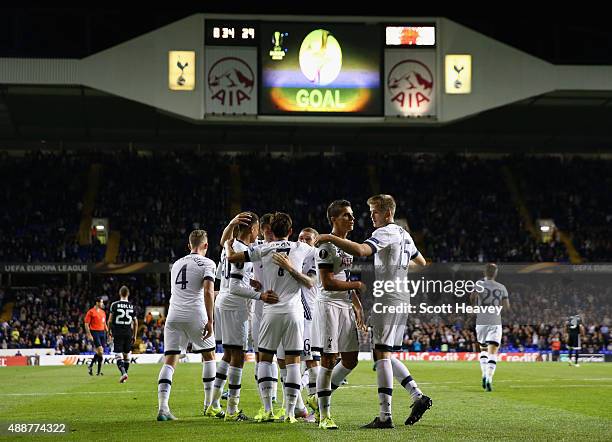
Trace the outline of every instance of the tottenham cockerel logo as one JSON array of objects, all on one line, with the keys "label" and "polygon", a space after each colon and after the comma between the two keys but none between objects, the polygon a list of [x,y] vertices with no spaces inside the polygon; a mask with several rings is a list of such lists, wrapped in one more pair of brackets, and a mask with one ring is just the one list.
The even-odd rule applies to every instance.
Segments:
[{"label": "tottenham cockerel logo", "polygon": [[419,109],[430,102],[434,84],[433,76],[430,70],[426,65],[419,61],[413,60],[405,60],[396,64],[390,71],[387,80],[387,87],[389,91],[391,102],[400,108],[405,111],[414,111]]},{"label": "tottenham cockerel logo", "polygon": [[224,57],[215,62],[209,70],[207,82],[211,95],[212,100],[218,100],[222,106],[239,107],[244,101],[250,101],[254,90],[255,76],[250,66],[242,59],[235,57]]}]

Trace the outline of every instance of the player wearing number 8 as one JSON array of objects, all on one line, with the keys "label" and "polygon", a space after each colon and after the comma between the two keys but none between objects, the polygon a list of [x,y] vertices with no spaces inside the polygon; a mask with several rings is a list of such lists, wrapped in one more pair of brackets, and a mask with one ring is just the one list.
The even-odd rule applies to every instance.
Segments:
[{"label": "player wearing number 8", "polygon": [[109,317],[108,320],[110,336],[113,340],[114,352],[116,353],[117,365],[121,374],[120,383],[124,383],[128,379],[129,361],[129,355],[132,345],[135,340],[138,327],[138,322],[134,315],[134,307],[128,300],[129,290],[126,286],[122,286],[119,291],[120,300],[116,301],[111,304]]},{"label": "player wearing number 8", "polygon": [[278,302],[273,304],[264,304],[262,320],[260,325],[258,349],[260,353],[261,361],[258,368],[258,382],[264,407],[262,422],[273,420],[272,399],[272,386],[274,381],[272,369],[273,356],[281,344],[284,348],[287,373],[284,385],[286,397],[284,422],[296,423],[295,409],[301,389],[300,356],[303,350],[304,308],[301,299],[301,285],[312,288],[313,282],[308,276],[301,273],[304,261],[313,258],[316,249],[305,243],[289,241],[288,237],[292,234],[292,220],[288,214],[278,212],[273,215],[270,225],[275,238],[272,242],[249,247],[247,251],[235,252],[230,241],[225,242],[225,252],[230,263],[250,262],[263,264],[262,286],[278,296]]}]

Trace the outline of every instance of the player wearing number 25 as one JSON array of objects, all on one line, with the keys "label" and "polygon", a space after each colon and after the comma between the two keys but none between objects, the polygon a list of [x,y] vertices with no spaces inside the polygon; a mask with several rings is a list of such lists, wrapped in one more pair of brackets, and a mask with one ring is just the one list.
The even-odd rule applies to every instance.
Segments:
[{"label": "player wearing number 25", "polygon": [[120,300],[116,301],[111,304],[108,322],[111,337],[113,340],[113,347],[116,354],[117,365],[121,374],[120,383],[126,382],[128,378],[129,362],[129,354],[136,337],[138,326],[138,322],[134,314],[134,306],[128,301],[129,293],[128,287],[122,286],[119,291]]}]

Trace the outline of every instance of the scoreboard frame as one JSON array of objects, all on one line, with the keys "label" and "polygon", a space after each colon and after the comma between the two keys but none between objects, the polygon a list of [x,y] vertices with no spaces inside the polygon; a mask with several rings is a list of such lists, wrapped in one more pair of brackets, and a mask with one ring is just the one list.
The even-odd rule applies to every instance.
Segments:
[{"label": "scoreboard frame", "polygon": [[[237,15],[203,14],[204,36],[204,54],[207,47],[226,48],[255,48],[257,55],[256,71],[257,75],[257,114],[247,114],[210,111],[208,107],[204,106],[203,120],[208,121],[233,121],[289,123],[380,123],[384,125],[393,124],[428,125],[439,122],[439,109],[441,109],[443,86],[443,70],[439,60],[440,40],[440,19],[432,17],[405,18],[389,17],[361,17],[297,16],[275,15],[271,16],[251,15]],[[341,112],[288,111],[283,113],[264,113],[262,106],[263,83],[262,70],[262,62],[263,52],[261,31],[263,23],[301,24],[320,25],[358,25],[378,27],[378,31],[380,47],[378,69],[379,85],[378,92],[381,103],[375,115],[361,115],[357,113]],[[396,51],[412,51],[416,54],[425,51],[435,52],[435,65],[432,71],[435,79],[434,92],[437,103],[435,114],[423,116],[387,115],[385,110],[386,90],[385,54],[387,50]],[[385,33],[387,26],[404,26],[409,27],[430,26],[434,27],[435,37],[435,44],[428,46],[407,45],[387,46]],[[212,32],[213,27],[227,27],[235,29],[233,38],[213,38]],[[245,41],[236,35],[238,28],[254,28],[255,36]],[[206,66],[199,79],[206,88]]]}]

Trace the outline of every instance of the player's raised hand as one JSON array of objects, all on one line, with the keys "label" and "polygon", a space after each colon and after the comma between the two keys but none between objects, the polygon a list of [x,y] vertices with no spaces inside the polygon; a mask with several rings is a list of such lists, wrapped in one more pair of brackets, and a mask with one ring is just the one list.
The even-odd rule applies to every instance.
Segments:
[{"label": "player's raised hand", "polygon": [[257,291],[261,291],[262,287],[262,285],[259,281],[252,279],[250,281],[250,286],[254,288]]},{"label": "player's raised hand", "polygon": [[264,302],[270,304],[276,304],[279,300],[278,296],[275,292],[271,290],[268,290],[261,294],[261,295],[260,299]]},{"label": "player's raised hand", "polygon": [[203,340],[205,340],[213,334],[213,321],[211,320],[209,320],[203,330],[202,333]]},{"label": "player's raised hand", "polygon": [[320,234],[317,238],[315,243],[315,247],[319,247],[324,243],[330,242],[331,241],[330,239],[332,235],[328,234]]},{"label": "player's raised hand", "polygon": [[275,252],[272,257],[273,258],[273,262],[280,267],[290,272],[293,268],[291,263],[287,255],[283,253],[281,253]]},{"label": "player's raised hand", "polygon": [[249,225],[250,221],[251,221],[251,217],[250,213],[246,212],[242,212],[238,214],[230,221],[229,226],[244,225]]}]

